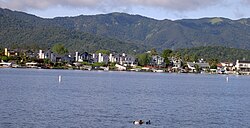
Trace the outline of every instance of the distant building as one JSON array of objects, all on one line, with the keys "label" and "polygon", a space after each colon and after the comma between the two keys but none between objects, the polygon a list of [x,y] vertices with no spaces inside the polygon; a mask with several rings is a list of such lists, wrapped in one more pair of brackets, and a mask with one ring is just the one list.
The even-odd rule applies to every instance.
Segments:
[{"label": "distant building", "polygon": [[150,63],[150,65],[154,66],[161,67],[165,66],[164,58],[158,55],[154,55],[156,56],[152,56]]},{"label": "distant building", "polygon": [[62,62],[73,63],[74,59],[72,56],[67,54],[68,55],[61,55],[54,53],[50,50],[50,49],[46,51],[40,50],[39,49],[38,55],[38,59],[48,59],[52,62],[54,63],[57,62]]},{"label": "distant building", "polygon": [[38,57],[38,59],[45,59],[45,55],[43,50],[39,50]]},{"label": "distant building", "polygon": [[121,56],[120,54],[119,64],[127,67],[128,66],[132,66],[133,67],[137,65],[136,63],[136,59],[132,56],[130,55],[126,55],[124,52]]},{"label": "distant building", "polygon": [[37,53],[34,52],[30,50],[26,50],[28,51],[25,51],[25,56],[29,58],[36,58],[37,57]]},{"label": "distant building", "polygon": [[230,62],[222,62],[218,64],[217,65],[217,73],[222,74],[230,74],[234,73],[235,69],[234,64]]},{"label": "distant building", "polygon": [[201,70],[206,71],[209,67],[210,69],[210,65],[207,63],[201,63],[191,62],[187,62],[187,65],[190,70],[190,72],[197,72],[196,69],[196,64]]},{"label": "distant building", "polygon": [[235,67],[237,71],[239,74],[242,74],[245,75],[243,74],[250,75],[250,61],[237,60],[236,63]]},{"label": "distant building", "polygon": [[6,47],[4,50],[4,55],[9,57],[12,56],[16,56],[20,53],[16,50],[8,50]]},{"label": "distant building", "polygon": [[120,55],[117,54],[115,55],[111,53],[109,56],[109,62],[114,63],[120,63],[120,58],[121,60]]},{"label": "distant building", "polygon": [[92,56],[93,62],[103,63],[108,64],[109,60],[109,56],[105,54],[99,53],[97,54],[93,54]]},{"label": "distant building", "polygon": [[85,52],[81,54],[80,54],[77,52],[76,51],[75,60],[77,62],[87,62],[92,63],[93,59],[92,61],[92,55],[87,52]]}]

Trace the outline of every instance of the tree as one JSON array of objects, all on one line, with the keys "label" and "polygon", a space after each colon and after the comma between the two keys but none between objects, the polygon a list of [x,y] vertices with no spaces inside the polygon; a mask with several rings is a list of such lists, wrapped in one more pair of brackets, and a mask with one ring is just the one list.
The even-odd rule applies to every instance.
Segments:
[{"label": "tree", "polygon": [[64,46],[63,44],[56,44],[52,47],[52,51],[55,53],[60,54],[58,55],[63,55],[67,53],[68,53],[68,51]]},{"label": "tree", "polygon": [[101,49],[96,51],[97,54],[100,53],[108,55],[110,54],[110,51],[108,50]]},{"label": "tree", "polygon": [[194,54],[192,54],[191,56],[190,54],[189,61],[193,62],[197,62],[198,60],[198,56]]},{"label": "tree", "polygon": [[195,64],[194,67],[196,72],[199,73],[201,70],[199,65],[197,64]]},{"label": "tree", "polygon": [[0,56],[0,59],[5,62],[8,62],[9,61],[9,57],[7,56]]},{"label": "tree", "polygon": [[158,55],[157,50],[154,48],[152,48],[150,52],[150,55],[153,56]]},{"label": "tree", "polygon": [[173,51],[169,49],[165,49],[165,51],[164,49],[161,56],[164,58],[165,63],[168,65],[170,64],[170,62],[168,58],[171,57],[171,54]]},{"label": "tree", "polygon": [[138,61],[139,65],[144,66],[148,65],[150,61],[151,58],[150,58],[149,54],[145,53],[141,54],[140,54],[136,57],[138,57]]},{"label": "tree", "polygon": [[211,69],[216,69],[217,67],[218,62],[219,64],[219,60],[216,58],[210,58],[212,59],[208,59],[208,63],[209,63]]}]

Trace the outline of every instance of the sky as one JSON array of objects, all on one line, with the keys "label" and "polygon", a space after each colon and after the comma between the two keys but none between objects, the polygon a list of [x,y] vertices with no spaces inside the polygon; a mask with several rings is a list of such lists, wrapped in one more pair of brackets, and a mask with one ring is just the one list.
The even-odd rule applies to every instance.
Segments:
[{"label": "sky", "polygon": [[49,18],[69,16],[88,15],[105,14],[113,12],[121,12],[131,14],[136,14],[160,20],[167,19],[173,20],[184,19],[195,19],[207,17],[222,17],[232,19],[234,20],[244,18],[250,18],[250,0],[0,0],[0,7],[9,9],[17,11],[21,11],[41,17],[45,18]]}]

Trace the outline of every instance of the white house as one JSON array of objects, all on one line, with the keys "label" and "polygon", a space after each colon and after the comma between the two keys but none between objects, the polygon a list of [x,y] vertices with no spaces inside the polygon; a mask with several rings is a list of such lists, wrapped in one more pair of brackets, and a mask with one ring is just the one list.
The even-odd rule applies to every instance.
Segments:
[{"label": "white house", "polygon": [[134,60],[136,60],[133,56],[129,55],[127,55],[124,53],[122,54],[115,54],[117,55],[111,54],[109,56],[109,62],[116,63],[127,67],[128,66],[136,66],[136,61]]},{"label": "white house", "polygon": [[152,66],[165,66],[164,58],[158,55],[154,55],[156,56],[152,56],[151,63]]},{"label": "white house", "polygon": [[45,55],[43,50],[39,50],[38,57],[38,59],[45,59]]},{"label": "white house", "polygon": [[237,59],[235,67],[239,74],[245,74],[250,75],[250,61],[246,61],[238,60]]},{"label": "white house", "polygon": [[104,63],[106,63],[106,65],[109,61],[109,56],[101,53],[97,53],[99,54],[93,54],[92,56],[93,62]]}]

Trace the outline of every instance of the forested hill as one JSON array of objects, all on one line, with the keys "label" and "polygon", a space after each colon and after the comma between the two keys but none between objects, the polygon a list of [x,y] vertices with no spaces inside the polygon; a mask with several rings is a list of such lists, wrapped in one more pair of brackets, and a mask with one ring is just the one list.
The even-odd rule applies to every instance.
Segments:
[{"label": "forested hill", "polygon": [[191,56],[195,56],[199,58],[203,58],[207,60],[216,59],[223,62],[234,62],[237,60],[250,60],[250,50],[246,50],[231,48],[227,48],[219,46],[209,46],[205,47],[198,47],[186,49],[181,49],[177,50],[183,57],[184,59],[186,55]]},{"label": "forested hill", "polygon": [[231,20],[224,18],[212,18],[192,19],[178,20],[174,21],[168,20],[157,20],[137,15],[131,15],[123,13],[116,13],[97,15],[83,15],[75,17],[59,17],[51,19],[45,19],[24,13],[20,12],[12,11],[5,9],[0,9],[0,45],[9,45],[17,44],[30,45],[30,44],[42,46],[49,46],[55,43],[64,43],[69,49],[82,49],[80,50],[89,49],[94,50],[99,48],[120,51],[124,51],[133,50],[142,51],[153,47],[159,50],[168,48],[170,49],[189,48],[203,46],[221,46],[233,48],[250,49],[250,19]]},{"label": "forested hill", "polygon": [[35,49],[40,48],[44,49],[52,47],[54,44],[59,43],[63,44],[71,51],[87,51],[92,52],[100,49],[104,49],[112,51],[123,52],[134,52],[132,51],[142,52],[146,50],[144,45],[138,46],[140,45],[130,42],[123,41],[113,38],[105,37],[101,35],[95,35],[90,33],[67,28],[67,25],[63,26],[55,19],[45,19],[41,18],[21,12],[12,11],[7,9],[0,9],[0,47],[13,47],[30,48]]}]

